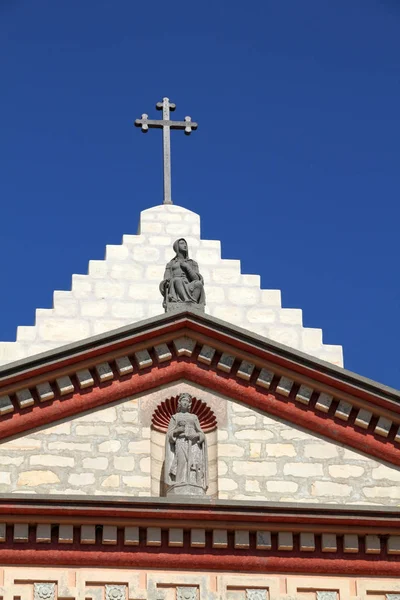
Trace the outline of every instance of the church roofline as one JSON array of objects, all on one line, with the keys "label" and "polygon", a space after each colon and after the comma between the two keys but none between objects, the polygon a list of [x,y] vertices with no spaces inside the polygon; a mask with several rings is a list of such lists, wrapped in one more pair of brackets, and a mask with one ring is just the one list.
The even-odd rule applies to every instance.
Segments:
[{"label": "church roofline", "polygon": [[186,310],[166,314],[38,355],[0,369],[0,438],[4,439],[132,396],[137,396],[178,381],[188,381],[276,417],[392,464],[400,465],[400,393],[396,391],[319,360],[195,310]]},{"label": "church roofline", "polygon": [[31,371],[42,370],[43,367],[58,367],[58,363],[81,359],[82,355],[103,351],[110,346],[122,343],[134,337],[156,335],[160,329],[166,327],[179,328],[185,320],[205,326],[212,327],[228,337],[250,345],[255,349],[268,352],[277,357],[287,360],[292,364],[319,372],[339,381],[381,397],[386,400],[393,402],[400,408],[400,390],[390,387],[341,367],[332,364],[245,329],[204,313],[198,310],[186,308],[172,313],[157,316],[101,334],[44,352],[37,355],[12,362],[0,367],[0,386],[4,385],[6,381],[16,376],[29,375]]}]

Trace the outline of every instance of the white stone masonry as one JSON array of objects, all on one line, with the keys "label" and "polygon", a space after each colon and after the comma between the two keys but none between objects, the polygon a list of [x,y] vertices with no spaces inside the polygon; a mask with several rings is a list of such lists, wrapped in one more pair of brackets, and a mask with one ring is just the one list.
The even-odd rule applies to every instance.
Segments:
[{"label": "white stone masonry", "polygon": [[174,256],[172,245],[178,237],[185,237],[189,246],[190,257],[197,261],[205,281],[206,301],[206,313],[327,361],[343,367],[342,347],[322,344],[322,329],[302,327],[302,310],[281,308],[281,292],[277,290],[263,290],[260,286],[260,275],[242,274],[239,260],[221,259],[220,241],[200,239],[200,219],[197,214],[176,205],[160,205],[141,212],[138,235],[124,235],[122,245],[107,245],[105,260],[90,261],[88,275],[72,275],[72,291],[55,291],[53,309],[37,309],[35,326],[18,326],[16,342],[0,342],[0,364],[23,358],[148,318],[163,314],[162,299],[158,287],[163,276],[166,263]]}]

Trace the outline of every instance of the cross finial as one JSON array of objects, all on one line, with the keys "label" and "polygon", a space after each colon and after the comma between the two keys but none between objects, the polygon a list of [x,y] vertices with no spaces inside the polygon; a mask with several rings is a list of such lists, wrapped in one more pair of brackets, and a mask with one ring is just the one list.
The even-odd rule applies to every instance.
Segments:
[{"label": "cross finial", "polygon": [[162,102],[156,103],[156,109],[164,111],[162,120],[149,120],[147,114],[142,114],[142,119],[136,119],[134,125],[142,128],[142,132],[146,133],[151,128],[163,128],[163,152],[164,174],[164,197],[163,204],[172,204],[171,191],[171,163],[170,140],[170,129],[183,129],[186,135],[190,135],[193,130],[197,129],[198,125],[196,122],[192,122],[190,117],[186,116],[184,121],[170,121],[170,112],[175,111],[176,105],[170,102],[168,98],[164,97]]}]

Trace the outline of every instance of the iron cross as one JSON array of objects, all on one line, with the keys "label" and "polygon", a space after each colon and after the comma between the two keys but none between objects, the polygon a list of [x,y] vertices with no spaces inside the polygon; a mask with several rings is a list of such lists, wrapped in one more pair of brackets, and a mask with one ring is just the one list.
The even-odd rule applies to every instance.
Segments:
[{"label": "iron cross", "polygon": [[170,140],[170,129],[183,129],[186,135],[190,135],[190,133],[198,127],[197,123],[191,121],[190,117],[186,116],[184,121],[174,121],[170,120],[170,113],[176,109],[176,105],[170,102],[168,98],[164,97],[162,102],[156,103],[156,109],[163,111],[163,120],[149,120],[147,114],[142,114],[142,119],[136,119],[134,125],[142,128],[142,132],[146,133],[151,128],[163,128],[163,152],[164,174],[164,197],[163,204],[172,204],[171,191],[171,163]]}]

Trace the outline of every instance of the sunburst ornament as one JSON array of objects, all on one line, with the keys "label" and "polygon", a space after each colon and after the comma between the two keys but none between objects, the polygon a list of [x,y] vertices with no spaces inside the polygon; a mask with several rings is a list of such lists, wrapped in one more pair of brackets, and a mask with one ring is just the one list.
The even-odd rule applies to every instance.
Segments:
[{"label": "sunburst ornament", "polygon": [[[171,416],[176,414],[179,395],[164,400],[161,404],[159,404],[153,414],[152,421],[153,428],[164,433],[167,431]],[[204,433],[208,433],[216,429],[217,425],[217,420],[214,413],[206,403],[194,397],[192,397],[191,413],[196,415],[199,420],[201,428]]]}]

